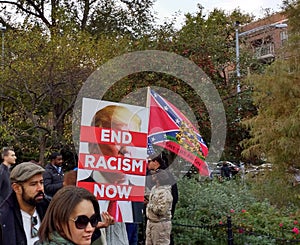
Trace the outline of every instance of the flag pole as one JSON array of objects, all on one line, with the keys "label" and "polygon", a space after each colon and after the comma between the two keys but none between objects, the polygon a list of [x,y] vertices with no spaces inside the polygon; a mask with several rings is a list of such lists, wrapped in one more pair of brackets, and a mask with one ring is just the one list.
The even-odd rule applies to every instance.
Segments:
[{"label": "flag pole", "polygon": [[[151,133],[150,124],[150,114],[151,98],[151,90],[149,85],[147,88],[147,95],[146,104],[146,108],[148,108],[148,126],[147,139],[148,141],[149,133],[150,131]],[[148,146],[149,148],[149,145]]]},{"label": "flag pole", "polygon": [[[148,85],[147,89],[147,93],[146,106],[148,108],[150,108],[150,88]],[[150,115],[150,111],[149,109],[149,113]]]}]

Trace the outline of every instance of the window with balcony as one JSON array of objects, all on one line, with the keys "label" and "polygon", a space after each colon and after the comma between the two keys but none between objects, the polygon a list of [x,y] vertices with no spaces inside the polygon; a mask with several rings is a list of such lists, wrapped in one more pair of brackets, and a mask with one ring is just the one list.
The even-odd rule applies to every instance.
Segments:
[{"label": "window with balcony", "polygon": [[252,41],[251,43],[253,51],[254,51],[254,57],[255,57],[259,59],[273,59],[275,56],[275,48],[273,40],[271,36],[267,35],[263,37]]}]

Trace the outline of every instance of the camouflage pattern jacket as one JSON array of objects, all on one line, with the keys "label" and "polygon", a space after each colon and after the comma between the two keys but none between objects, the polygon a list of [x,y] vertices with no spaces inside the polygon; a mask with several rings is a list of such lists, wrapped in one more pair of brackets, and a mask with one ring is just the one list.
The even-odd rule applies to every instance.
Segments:
[{"label": "camouflage pattern jacket", "polygon": [[172,204],[173,198],[171,192],[171,186],[169,185],[165,185],[161,186],[153,186],[150,193],[149,200],[148,205],[147,203],[146,213],[147,217],[150,221],[155,222],[170,221],[171,219],[171,214]]}]

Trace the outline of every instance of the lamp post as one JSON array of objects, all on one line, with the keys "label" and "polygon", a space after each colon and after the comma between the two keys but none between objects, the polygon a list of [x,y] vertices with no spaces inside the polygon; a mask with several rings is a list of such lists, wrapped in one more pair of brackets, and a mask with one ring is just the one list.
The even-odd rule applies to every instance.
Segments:
[{"label": "lamp post", "polygon": [[239,28],[240,22],[238,21],[236,21],[235,26],[235,30],[236,48],[236,69],[237,81],[237,85],[236,90],[238,98],[238,115],[237,120],[239,123],[240,119],[240,113],[241,107],[240,94],[241,90],[240,85],[240,68],[239,51]]},{"label": "lamp post", "polygon": [[[272,24],[260,26],[256,28],[243,32],[239,34],[238,33],[238,37],[240,37],[250,35],[257,32],[265,30],[269,28],[277,28],[279,29],[286,28],[289,26],[285,23],[274,23]],[[236,23],[240,24],[237,20]]]},{"label": "lamp post", "polygon": [[[2,33],[2,70],[4,70],[4,33],[6,29],[6,27],[4,26],[0,26],[0,29]],[[0,111],[1,115],[0,116],[0,123],[2,123],[3,107],[3,100],[1,97]],[[1,92],[0,96],[2,97],[2,94],[3,92],[1,88],[0,92]]]},{"label": "lamp post", "polygon": [[4,69],[4,32],[6,31],[6,27],[4,26],[0,26],[0,29],[2,33],[2,69]]}]

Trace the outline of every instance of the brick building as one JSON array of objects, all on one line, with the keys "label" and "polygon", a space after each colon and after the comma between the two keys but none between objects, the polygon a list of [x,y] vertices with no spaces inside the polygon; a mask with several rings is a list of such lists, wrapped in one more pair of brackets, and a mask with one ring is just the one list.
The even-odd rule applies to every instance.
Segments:
[{"label": "brick building", "polygon": [[240,27],[239,37],[241,45],[241,48],[246,48],[250,50],[256,58],[260,60],[265,63],[270,63],[281,55],[280,51],[283,45],[288,39],[287,26],[288,19],[286,17],[283,13],[277,13],[267,17],[248,24],[244,26]]}]

